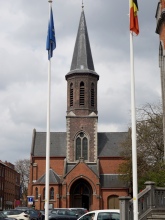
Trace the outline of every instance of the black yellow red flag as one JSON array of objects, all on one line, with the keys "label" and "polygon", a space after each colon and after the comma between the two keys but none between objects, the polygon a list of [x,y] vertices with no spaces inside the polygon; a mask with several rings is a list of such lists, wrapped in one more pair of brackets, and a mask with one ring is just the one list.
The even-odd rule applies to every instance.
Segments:
[{"label": "black yellow red flag", "polygon": [[131,31],[137,34],[138,36],[139,32],[138,14],[137,16],[138,9],[138,5],[137,0],[130,0],[130,31]]}]

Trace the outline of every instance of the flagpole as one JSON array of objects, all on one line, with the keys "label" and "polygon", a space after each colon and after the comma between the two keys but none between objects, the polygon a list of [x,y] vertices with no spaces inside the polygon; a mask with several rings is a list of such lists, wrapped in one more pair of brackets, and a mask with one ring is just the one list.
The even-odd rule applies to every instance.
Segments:
[{"label": "flagpole", "polygon": [[135,84],[134,67],[134,61],[133,44],[133,34],[130,30],[130,58],[131,76],[131,108],[132,130],[132,164],[133,182],[133,210],[134,220],[138,220],[138,193],[137,176],[137,154],[136,137],[136,117],[135,100]]},{"label": "flagpole", "polygon": [[[45,220],[48,220],[49,216],[49,178],[50,160],[50,102],[51,84],[51,59],[48,59],[48,82],[47,99],[47,126],[46,143],[46,170],[45,187]],[[49,4],[49,19],[50,17],[52,3],[52,0],[48,0]]]}]

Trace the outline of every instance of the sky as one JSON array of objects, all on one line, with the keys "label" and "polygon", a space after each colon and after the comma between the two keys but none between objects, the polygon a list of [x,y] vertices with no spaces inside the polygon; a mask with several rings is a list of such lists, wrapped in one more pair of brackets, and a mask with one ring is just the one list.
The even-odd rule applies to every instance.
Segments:
[{"label": "sky", "polygon": [[[47,99],[48,77],[48,63],[46,47],[46,41],[48,21],[49,5],[48,0],[33,1],[35,0],[0,0],[0,160],[14,163],[19,160],[30,159],[30,155],[33,129],[46,132]],[[131,91],[130,50],[129,13],[129,0],[84,0],[84,9],[88,32],[95,70],[100,76],[98,83],[98,132],[119,132],[126,131],[131,122]],[[69,72],[82,8],[82,0],[53,0],[52,7],[53,11],[57,45],[51,63],[51,111],[50,130],[53,132],[66,132],[66,107],[67,83],[64,76]],[[159,43],[159,35],[155,33],[156,27],[156,21],[155,17],[157,6],[159,0],[138,0],[139,11],[138,14],[140,32],[138,36],[133,37],[134,53],[135,97],[136,107],[140,107],[148,103],[156,103],[161,100],[161,93],[160,72],[158,59]]]}]

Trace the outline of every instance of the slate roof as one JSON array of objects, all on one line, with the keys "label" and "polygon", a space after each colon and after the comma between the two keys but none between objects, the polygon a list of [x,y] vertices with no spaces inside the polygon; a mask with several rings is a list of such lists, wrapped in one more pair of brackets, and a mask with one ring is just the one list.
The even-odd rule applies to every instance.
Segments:
[{"label": "slate roof", "polygon": [[73,74],[84,74],[95,75],[99,80],[99,75],[95,72],[93,60],[91,50],[90,45],[87,28],[85,16],[83,9],[82,11],[79,24],[76,41],[73,54],[70,72],[65,76],[67,80],[67,77]]},{"label": "slate roof", "polygon": [[[121,149],[121,145],[120,144],[124,139],[127,133],[128,132],[98,132],[98,157],[116,157],[120,156]],[[50,156],[59,157],[66,157],[66,132],[51,132],[50,135]],[[46,132],[34,132],[34,137],[32,143],[31,154],[34,156],[45,157],[46,155]],[[69,170],[72,167],[68,167]],[[95,169],[94,167],[91,169]]]},{"label": "slate roof", "polygon": [[[49,183],[52,184],[52,183],[55,184],[59,184],[61,181],[59,176],[51,169],[49,171]],[[36,184],[45,184],[46,174],[45,174],[39,178],[35,183]]]},{"label": "slate roof", "polygon": [[[120,178],[119,175],[120,174],[101,174],[100,176],[100,180],[101,188],[124,188],[122,187],[128,188],[128,184],[123,182]],[[60,175],[59,177],[51,168],[49,171],[49,178],[50,184],[57,184],[61,183]],[[45,184],[46,175],[44,174],[34,183],[36,184]],[[71,169],[74,169],[72,168],[76,165],[72,165],[72,167],[70,166]],[[95,166],[97,165],[91,165],[90,168]],[[97,170],[93,171],[98,175],[98,172],[95,172]],[[67,174],[69,171],[70,170],[67,170]],[[69,169],[69,164],[68,167]]]},{"label": "slate roof", "polygon": [[101,174],[100,177],[101,188],[124,188],[122,187],[128,188],[128,183],[124,183],[120,178],[120,175],[118,174]]},{"label": "slate roof", "polygon": [[116,157],[120,156],[120,153],[122,149],[121,146],[122,140],[123,142],[127,134],[127,132],[98,132],[98,156],[100,157],[104,157],[109,156]]},{"label": "slate roof", "polygon": [[81,69],[83,66],[83,69],[87,69],[94,70],[94,67],[92,55],[90,45],[87,28],[84,11],[82,10],[81,16],[80,19],[78,31],[75,46],[72,60],[71,67],[70,71],[77,69]]},{"label": "slate roof", "polygon": [[[65,157],[66,157],[66,132],[51,132],[50,135],[50,156]],[[32,142],[31,154],[35,156],[41,156],[45,157],[46,155],[46,132],[35,132],[34,137],[33,144]]]}]

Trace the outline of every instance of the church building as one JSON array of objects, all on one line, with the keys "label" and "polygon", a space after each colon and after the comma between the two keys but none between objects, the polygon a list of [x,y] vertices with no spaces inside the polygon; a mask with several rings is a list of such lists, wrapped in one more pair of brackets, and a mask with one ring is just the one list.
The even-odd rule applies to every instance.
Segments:
[{"label": "church building", "polygon": [[[56,208],[83,207],[89,210],[112,208],[119,209],[119,197],[128,195],[128,185],[122,181],[118,172],[118,167],[123,161],[121,154],[121,142],[126,138],[127,132],[98,132],[98,114],[97,91],[99,76],[96,72],[94,66],[90,45],[88,34],[86,21],[83,6],[82,9],[75,46],[70,70],[65,76],[67,84],[66,132],[50,132],[50,167],[49,174],[50,182],[49,187],[50,193],[49,204],[50,208]],[[34,197],[34,201],[35,209],[44,209],[45,203],[45,192],[46,148],[46,132],[40,132],[33,129],[31,152],[30,181],[29,180],[28,195]]]}]

